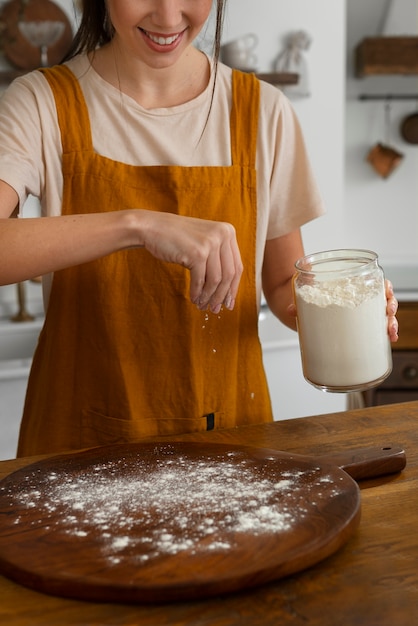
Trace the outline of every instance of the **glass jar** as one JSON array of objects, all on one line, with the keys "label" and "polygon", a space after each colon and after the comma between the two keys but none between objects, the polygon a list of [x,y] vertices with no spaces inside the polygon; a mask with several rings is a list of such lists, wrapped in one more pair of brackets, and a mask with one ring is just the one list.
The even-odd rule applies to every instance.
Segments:
[{"label": "glass jar", "polygon": [[297,314],[297,323],[304,378],[314,386],[324,391],[339,392],[361,391],[379,385],[392,371],[392,357],[387,325],[384,273],[378,262],[377,254],[369,250],[341,249],[311,254],[300,259],[295,263],[296,271],[293,280],[293,285]]}]

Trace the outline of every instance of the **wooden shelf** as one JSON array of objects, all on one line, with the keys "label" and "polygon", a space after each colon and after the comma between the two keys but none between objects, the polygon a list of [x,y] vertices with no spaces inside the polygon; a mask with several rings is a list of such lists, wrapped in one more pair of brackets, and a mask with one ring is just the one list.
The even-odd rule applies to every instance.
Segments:
[{"label": "wooden shelf", "polygon": [[[264,81],[277,86],[294,85],[298,83],[299,79],[299,75],[295,73],[256,73],[258,78]],[[7,84],[19,76],[23,75],[26,71],[14,70],[8,70],[4,71],[0,71],[0,84]]]},{"label": "wooden shelf", "polygon": [[25,71],[15,70],[4,70],[0,71],[0,85],[3,84],[7,84],[11,83],[14,79],[26,73]]},{"label": "wooden shelf", "polygon": [[256,75],[259,79],[269,83],[276,86],[295,85],[299,82],[299,74],[295,73],[257,73]]},{"label": "wooden shelf", "polygon": [[388,75],[392,74],[407,75],[414,75],[418,74],[418,37],[377,37],[373,38],[367,38],[358,44],[355,50],[355,68],[356,76],[360,78],[373,75]]}]

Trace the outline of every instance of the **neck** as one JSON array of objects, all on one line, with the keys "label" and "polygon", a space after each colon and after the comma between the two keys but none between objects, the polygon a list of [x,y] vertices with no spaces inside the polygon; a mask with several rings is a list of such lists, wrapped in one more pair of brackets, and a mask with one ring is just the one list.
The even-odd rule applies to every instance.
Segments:
[{"label": "neck", "polygon": [[151,67],[135,59],[124,57],[116,43],[112,42],[96,52],[92,60],[93,67],[105,80],[147,109],[171,107],[185,103],[195,98],[206,89],[210,78],[210,67],[207,56],[193,47],[189,48],[176,63],[168,67],[158,68]]}]

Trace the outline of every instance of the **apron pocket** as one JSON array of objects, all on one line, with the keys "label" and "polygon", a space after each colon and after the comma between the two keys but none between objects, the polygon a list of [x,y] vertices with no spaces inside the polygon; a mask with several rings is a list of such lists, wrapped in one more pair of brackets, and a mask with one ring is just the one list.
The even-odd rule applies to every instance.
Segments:
[{"label": "apron pocket", "polygon": [[82,410],[81,441],[81,447],[97,446],[121,443],[127,443],[148,437],[159,436],[180,435],[186,433],[207,431],[221,426],[223,413],[215,412],[199,418],[163,418],[141,419],[137,421],[121,419],[107,416],[91,410]]}]

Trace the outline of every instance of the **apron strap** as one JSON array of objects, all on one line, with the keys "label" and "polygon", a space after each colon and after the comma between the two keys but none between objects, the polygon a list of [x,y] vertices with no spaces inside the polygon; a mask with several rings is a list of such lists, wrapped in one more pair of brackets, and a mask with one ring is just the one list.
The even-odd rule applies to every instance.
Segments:
[{"label": "apron strap", "polygon": [[235,70],[233,70],[232,77],[232,98],[231,121],[231,141],[232,165],[241,165],[255,169],[257,137],[258,131],[258,120],[260,93],[260,85],[259,81],[255,75]]},{"label": "apron strap", "polygon": [[74,75],[68,67],[64,65],[59,65],[49,68],[44,68],[40,70],[44,75],[48,81],[55,98],[58,121],[60,129],[63,153],[71,153],[77,151],[93,151],[90,121],[88,111],[80,85]]}]

